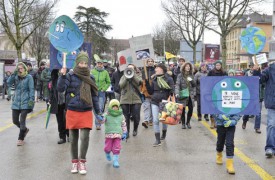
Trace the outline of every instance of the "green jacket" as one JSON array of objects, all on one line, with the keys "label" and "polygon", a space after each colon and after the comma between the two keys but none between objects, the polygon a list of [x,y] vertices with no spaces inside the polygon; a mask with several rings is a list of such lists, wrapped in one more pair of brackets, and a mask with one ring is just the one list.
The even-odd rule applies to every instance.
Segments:
[{"label": "green jacket", "polygon": [[106,116],[105,129],[105,134],[114,134],[114,133],[118,134],[122,134],[122,126],[123,116],[121,113],[120,115],[115,117],[115,116],[108,115]]},{"label": "green jacket", "polygon": [[98,71],[95,67],[92,71],[91,69],[91,73],[94,77],[96,82],[97,88],[98,86],[98,91],[106,91],[109,87],[111,83],[110,79],[109,74],[106,70],[100,71]]},{"label": "green jacket", "polygon": [[[129,80],[125,77],[125,75],[122,76],[119,83],[119,86],[121,90],[120,104],[140,104],[142,103],[139,95],[138,95],[135,89],[140,90],[139,86],[141,85],[142,81],[141,77],[135,74],[133,78]],[[137,87],[134,89],[133,86]]]},{"label": "green jacket", "polygon": [[41,76],[41,80],[43,83],[43,94],[44,98],[49,98],[49,89],[48,85],[51,80],[51,72],[49,68],[46,68],[42,71]]}]

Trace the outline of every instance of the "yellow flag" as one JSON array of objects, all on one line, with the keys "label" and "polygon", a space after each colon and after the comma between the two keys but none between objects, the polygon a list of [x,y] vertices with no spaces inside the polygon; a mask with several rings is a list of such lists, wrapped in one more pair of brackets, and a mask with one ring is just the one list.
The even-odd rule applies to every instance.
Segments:
[{"label": "yellow flag", "polygon": [[173,58],[177,57],[176,56],[168,52],[165,52],[165,56],[166,60]]}]

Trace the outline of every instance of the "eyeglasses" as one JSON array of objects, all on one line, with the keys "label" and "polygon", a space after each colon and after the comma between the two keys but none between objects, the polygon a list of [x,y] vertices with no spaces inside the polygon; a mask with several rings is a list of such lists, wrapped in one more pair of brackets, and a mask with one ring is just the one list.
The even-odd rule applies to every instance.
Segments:
[{"label": "eyeglasses", "polygon": [[150,62],[155,62],[153,61],[147,61]]}]

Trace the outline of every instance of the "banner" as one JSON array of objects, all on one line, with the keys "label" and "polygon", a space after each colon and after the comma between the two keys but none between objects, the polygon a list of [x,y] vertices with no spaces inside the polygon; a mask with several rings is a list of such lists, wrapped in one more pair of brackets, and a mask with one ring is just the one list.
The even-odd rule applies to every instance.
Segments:
[{"label": "banner", "polygon": [[128,65],[129,64],[133,64],[132,51],[130,48],[125,50],[124,50],[117,53],[117,55],[119,63],[120,71],[122,71],[126,69]]},{"label": "banner", "polygon": [[210,44],[205,44],[205,61],[210,62],[208,63],[213,63],[218,60],[219,60],[220,54],[220,45]]},{"label": "banner", "polygon": [[[75,64],[75,60],[78,54],[81,50],[87,52],[89,56],[89,61],[88,63],[90,67],[92,55],[92,48],[91,43],[83,43],[81,47],[75,51],[72,52],[67,54],[66,59],[66,67],[69,69],[73,68]],[[58,51],[51,43],[50,45],[50,69],[61,69],[63,64],[62,56],[62,52]]]},{"label": "banner", "polygon": [[201,77],[200,83],[201,105],[201,110],[202,114],[229,114],[252,115],[257,115],[260,113],[259,98],[259,77],[255,76],[231,77],[227,76],[219,77],[206,77]]},{"label": "banner", "polygon": [[155,59],[154,52],[153,43],[152,38],[150,34],[147,34],[149,35],[145,35],[131,38],[129,40],[130,47],[132,51],[133,63],[134,64],[138,67],[143,67],[143,60],[149,58]]}]

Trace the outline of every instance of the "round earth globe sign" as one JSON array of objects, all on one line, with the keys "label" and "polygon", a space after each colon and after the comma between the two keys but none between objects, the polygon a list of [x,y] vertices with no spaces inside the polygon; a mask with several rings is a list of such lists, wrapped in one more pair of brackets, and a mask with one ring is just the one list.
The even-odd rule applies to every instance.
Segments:
[{"label": "round earth globe sign", "polygon": [[257,27],[248,27],[244,30],[243,30],[240,37],[241,43],[242,48],[243,48],[250,54],[257,54],[262,51],[265,45],[266,41],[266,36],[263,30]]}]

